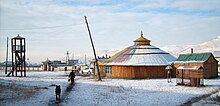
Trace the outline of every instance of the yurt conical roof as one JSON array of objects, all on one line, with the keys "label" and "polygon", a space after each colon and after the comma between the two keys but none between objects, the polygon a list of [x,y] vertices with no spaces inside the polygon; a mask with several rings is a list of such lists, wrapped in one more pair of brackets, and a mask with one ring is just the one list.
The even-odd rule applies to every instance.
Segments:
[{"label": "yurt conical roof", "polygon": [[135,44],[126,48],[112,56],[111,58],[106,61],[106,65],[115,65],[132,66],[165,66],[169,65],[175,61],[176,59],[175,57],[168,53],[152,45],[150,45],[150,40],[147,39],[143,37],[143,33],[141,31],[141,37],[135,40],[134,41]]}]

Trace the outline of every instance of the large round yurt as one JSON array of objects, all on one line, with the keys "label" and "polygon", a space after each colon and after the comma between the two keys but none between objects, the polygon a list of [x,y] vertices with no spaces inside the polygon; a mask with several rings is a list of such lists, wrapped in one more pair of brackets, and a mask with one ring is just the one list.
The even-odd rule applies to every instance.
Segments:
[{"label": "large round yurt", "polygon": [[150,40],[147,39],[143,37],[143,33],[141,31],[141,37],[133,41],[134,45],[128,47],[117,53],[100,65],[100,67],[101,75],[105,77],[114,78],[123,78],[130,79],[149,78],[162,78],[166,77],[167,73],[166,69],[165,69],[167,66],[172,64],[176,59],[175,57],[168,53],[150,44]]}]

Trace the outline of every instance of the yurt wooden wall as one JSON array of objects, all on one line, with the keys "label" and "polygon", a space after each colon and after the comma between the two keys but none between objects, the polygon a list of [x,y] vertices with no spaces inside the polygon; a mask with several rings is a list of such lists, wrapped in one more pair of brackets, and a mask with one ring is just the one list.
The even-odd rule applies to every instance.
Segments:
[{"label": "yurt wooden wall", "polygon": [[[101,66],[101,74],[104,74],[107,76],[105,77],[115,78],[119,78],[132,79],[149,78],[166,78],[167,76],[167,70],[165,70],[165,67],[167,66],[112,66],[112,74],[106,74],[104,73],[105,68],[104,67],[106,66]],[[173,76],[175,76],[175,70],[172,71]],[[105,75],[101,75],[103,76]]]},{"label": "yurt wooden wall", "polygon": [[[105,70],[105,65],[99,61],[98,60],[99,68],[99,69],[101,77],[106,77]],[[95,62],[93,63],[94,73],[95,71],[94,75],[97,76],[97,70]]]}]

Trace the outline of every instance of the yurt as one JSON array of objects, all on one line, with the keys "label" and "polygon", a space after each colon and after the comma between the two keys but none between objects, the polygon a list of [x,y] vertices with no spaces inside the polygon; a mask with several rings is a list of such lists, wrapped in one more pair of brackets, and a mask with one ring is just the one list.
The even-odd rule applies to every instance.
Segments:
[{"label": "yurt", "polygon": [[[143,33],[141,31],[141,36],[137,39],[133,41],[134,45],[128,47],[117,53],[107,60],[102,64],[100,66],[101,75],[104,77],[113,78],[136,79],[145,78],[165,78],[167,74],[167,72],[165,68],[169,65],[171,65],[176,59],[175,57],[168,53],[150,44],[150,40],[147,39],[143,37]],[[175,75],[175,72],[171,74]]]}]

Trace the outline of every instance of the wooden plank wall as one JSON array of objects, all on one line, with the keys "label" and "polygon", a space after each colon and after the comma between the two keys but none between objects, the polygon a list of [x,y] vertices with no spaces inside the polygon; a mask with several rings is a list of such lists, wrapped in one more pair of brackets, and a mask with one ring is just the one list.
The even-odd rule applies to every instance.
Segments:
[{"label": "wooden plank wall", "polygon": [[127,66],[112,66],[112,73],[111,77],[120,78],[134,78],[135,74],[134,72],[134,68],[129,66],[125,67]]},{"label": "wooden plank wall", "polygon": [[218,77],[218,63],[212,55],[208,60],[208,62],[207,60],[204,64],[204,77],[207,78],[214,78]]},{"label": "wooden plank wall", "polygon": [[[102,72],[104,72],[104,68],[103,68],[105,66],[101,66],[102,68],[99,69],[103,70],[101,72],[101,74],[104,74],[108,77],[117,78],[125,78],[129,79],[138,78],[136,79],[143,78],[166,78],[167,71],[165,69],[166,66],[112,66],[112,74],[106,74]],[[173,71],[173,74],[175,74],[174,72],[176,71]],[[103,76],[105,75],[101,75]]]},{"label": "wooden plank wall", "polygon": [[[183,73],[183,77],[184,79],[195,78],[203,78],[203,71],[201,70],[184,70]],[[180,78],[182,78],[182,70],[177,70],[178,76]]]}]

